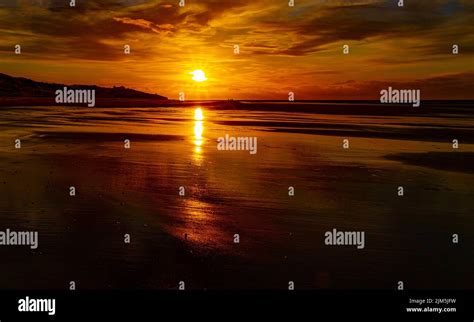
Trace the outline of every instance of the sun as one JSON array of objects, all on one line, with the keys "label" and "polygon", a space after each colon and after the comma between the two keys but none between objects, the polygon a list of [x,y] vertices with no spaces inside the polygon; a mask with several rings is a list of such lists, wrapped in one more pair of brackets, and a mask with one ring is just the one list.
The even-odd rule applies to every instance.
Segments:
[{"label": "sun", "polygon": [[191,72],[189,73],[193,75],[192,79],[197,82],[203,82],[207,80],[206,76],[203,70],[198,69]]}]

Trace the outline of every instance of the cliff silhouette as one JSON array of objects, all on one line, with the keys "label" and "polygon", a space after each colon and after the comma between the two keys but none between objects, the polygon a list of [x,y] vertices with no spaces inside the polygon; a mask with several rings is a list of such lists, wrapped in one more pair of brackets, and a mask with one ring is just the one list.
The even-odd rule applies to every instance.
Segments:
[{"label": "cliff silhouette", "polygon": [[21,77],[14,77],[0,73],[0,97],[19,98],[28,98],[32,99],[37,98],[46,98],[54,100],[56,90],[66,87],[69,89],[91,89],[95,90],[97,99],[142,99],[167,100],[167,97],[156,94],[152,94],[135,90],[121,86],[109,88],[92,85],[70,85],[54,83],[39,82],[29,79]]}]

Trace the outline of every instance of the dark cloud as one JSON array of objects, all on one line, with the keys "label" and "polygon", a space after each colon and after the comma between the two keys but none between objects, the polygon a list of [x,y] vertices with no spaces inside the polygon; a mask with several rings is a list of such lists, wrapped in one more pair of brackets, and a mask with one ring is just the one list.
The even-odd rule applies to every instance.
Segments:
[{"label": "dark cloud", "polygon": [[[433,1],[419,0],[415,2],[407,2],[406,7],[400,8],[388,1],[336,6],[329,6],[320,8],[316,16],[303,20],[296,20],[283,26],[281,20],[269,20],[260,25],[263,29],[268,28],[275,30],[282,30],[300,37],[295,37],[296,41],[287,48],[267,53],[300,56],[324,50],[327,45],[338,42],[347,41],[361,41],[373,37],[391,39],[411,37],[420,33],[424,33],[426,37],[425,42],[429,44],[436,42],[435,47],[445,43],[448,37],[452,41],[467,32],[474,33],[474,24],[467,22],[474,20],[474,10],[472,6],[458,6],[465,9],[452,11],[448,15],[444,10],[446,1]],[[433,30],[447,29],[447,33],[434,34]],[[463,24],[461,19],[466,20]]]},{"label": "dark cloud", "polygon": [[[222,24],[213,28],[211,33],[201,35],[203,43],[213,45],[216,40],[224,41],[235,35],[246,36],[250,39],[258,33],[267,39],[265,43],[245,42],[254,54],[302,56],[325,50],[329,44],[344,41],[362,41],[373,37],[392,38],[410,37],[417,34],[424,34],[426,38],[419,48],[427,48],[426,54],[435,53],[449,40],[453,41],[468,33],[473,33],[474,29],[473,24],[467,23],[474,18],[473,5],[462,1],[435,1],[429,0],[406,1],[405,8],[396,7],[396,1],[346,1],[342,2],[316,1],[313,6],[311,1],[304,1],[292,11],[284,6],[275,8],[274,2],[268,1],[234,0],[230,1],[210,0],[194,3],[189,1],[186,8],[179,7],[176,1],[90,0],[77,0],[74,8],[69,7],[69,1],[59,0],[29,0],[18,6],[18,2],[9,0],[3,10],[8,10],[8,18],[0,20],[0,29],[9,29],[11,33],[31,32],[39,36],[86,37],[92,41],[102,39],[117,39],[134,32],[155,33],[165,36],[172,36],[177,32],[195,34],[212,27],[214,21],[226,20],[226,15],[244,13],[248,10],[260,6],[258,16],[253,19],[247,16],[243,22],[248,27],[229,28]],[[280,39],[286,35],[292,36],[291,42],[285,42]],[[472,50],[473,44],[464,44],[465,50]],[[446,32],[434,32],[444,28]]]}]

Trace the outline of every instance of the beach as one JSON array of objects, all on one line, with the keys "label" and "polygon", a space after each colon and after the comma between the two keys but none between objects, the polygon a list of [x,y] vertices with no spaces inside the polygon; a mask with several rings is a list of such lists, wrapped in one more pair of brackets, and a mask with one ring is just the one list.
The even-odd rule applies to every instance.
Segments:
[{"label": "beach", "polygon": [[[3,106],[0,112],[0,230],[38,231],[38,247],[0,246],[0,255],[4,260],[0,268],[2,289],[66,289],[73,280],[79,289],[177,289],[180,281],[184,281],[187,289],[287,289],[290,280],[300,289],[396,289],[399,280],[409,289],[473,289],[474,189],[474,115],[466,105],[432,104],[427,106],[391,108],[389,114],[364,103],[300,103],[295,107],[287,102],[208,103],[188,103],[184,106],[149,107]],[[328,246],[324,242],[324,233],[333,230],[365,231],[365,248]],[[217,139],[226,135],[258,138],[258,152],[218,150]],[[459,234],[459,243],[452,243],[453,234]],[[405,189],[402,197],[397,193],[400,185]],[[202,118],[196,118],[196,109],[202,110]],[[75,196],[70,196],[70,187],[75,187]],[[125,234],[129,235],[130,243],[123,242]],[[288,195],[289,187],[293,187],[295,195]],[[22,148],[14,147],[18,138]]]}]

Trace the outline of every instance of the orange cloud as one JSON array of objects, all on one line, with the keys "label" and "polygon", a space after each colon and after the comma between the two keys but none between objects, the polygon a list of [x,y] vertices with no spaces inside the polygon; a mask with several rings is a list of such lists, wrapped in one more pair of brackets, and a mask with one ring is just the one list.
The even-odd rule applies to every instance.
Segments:
[{"label": "orange cloud", "polygon": [[174,28],[174,26],[170,24],[162,24],[158,25],[146,20],[142,19],[134,19],[126,17],[113,17],[114,20],[122,23],[141,27],[145,29],[148,29],[160,34],[167,34],[171,32]]}]

